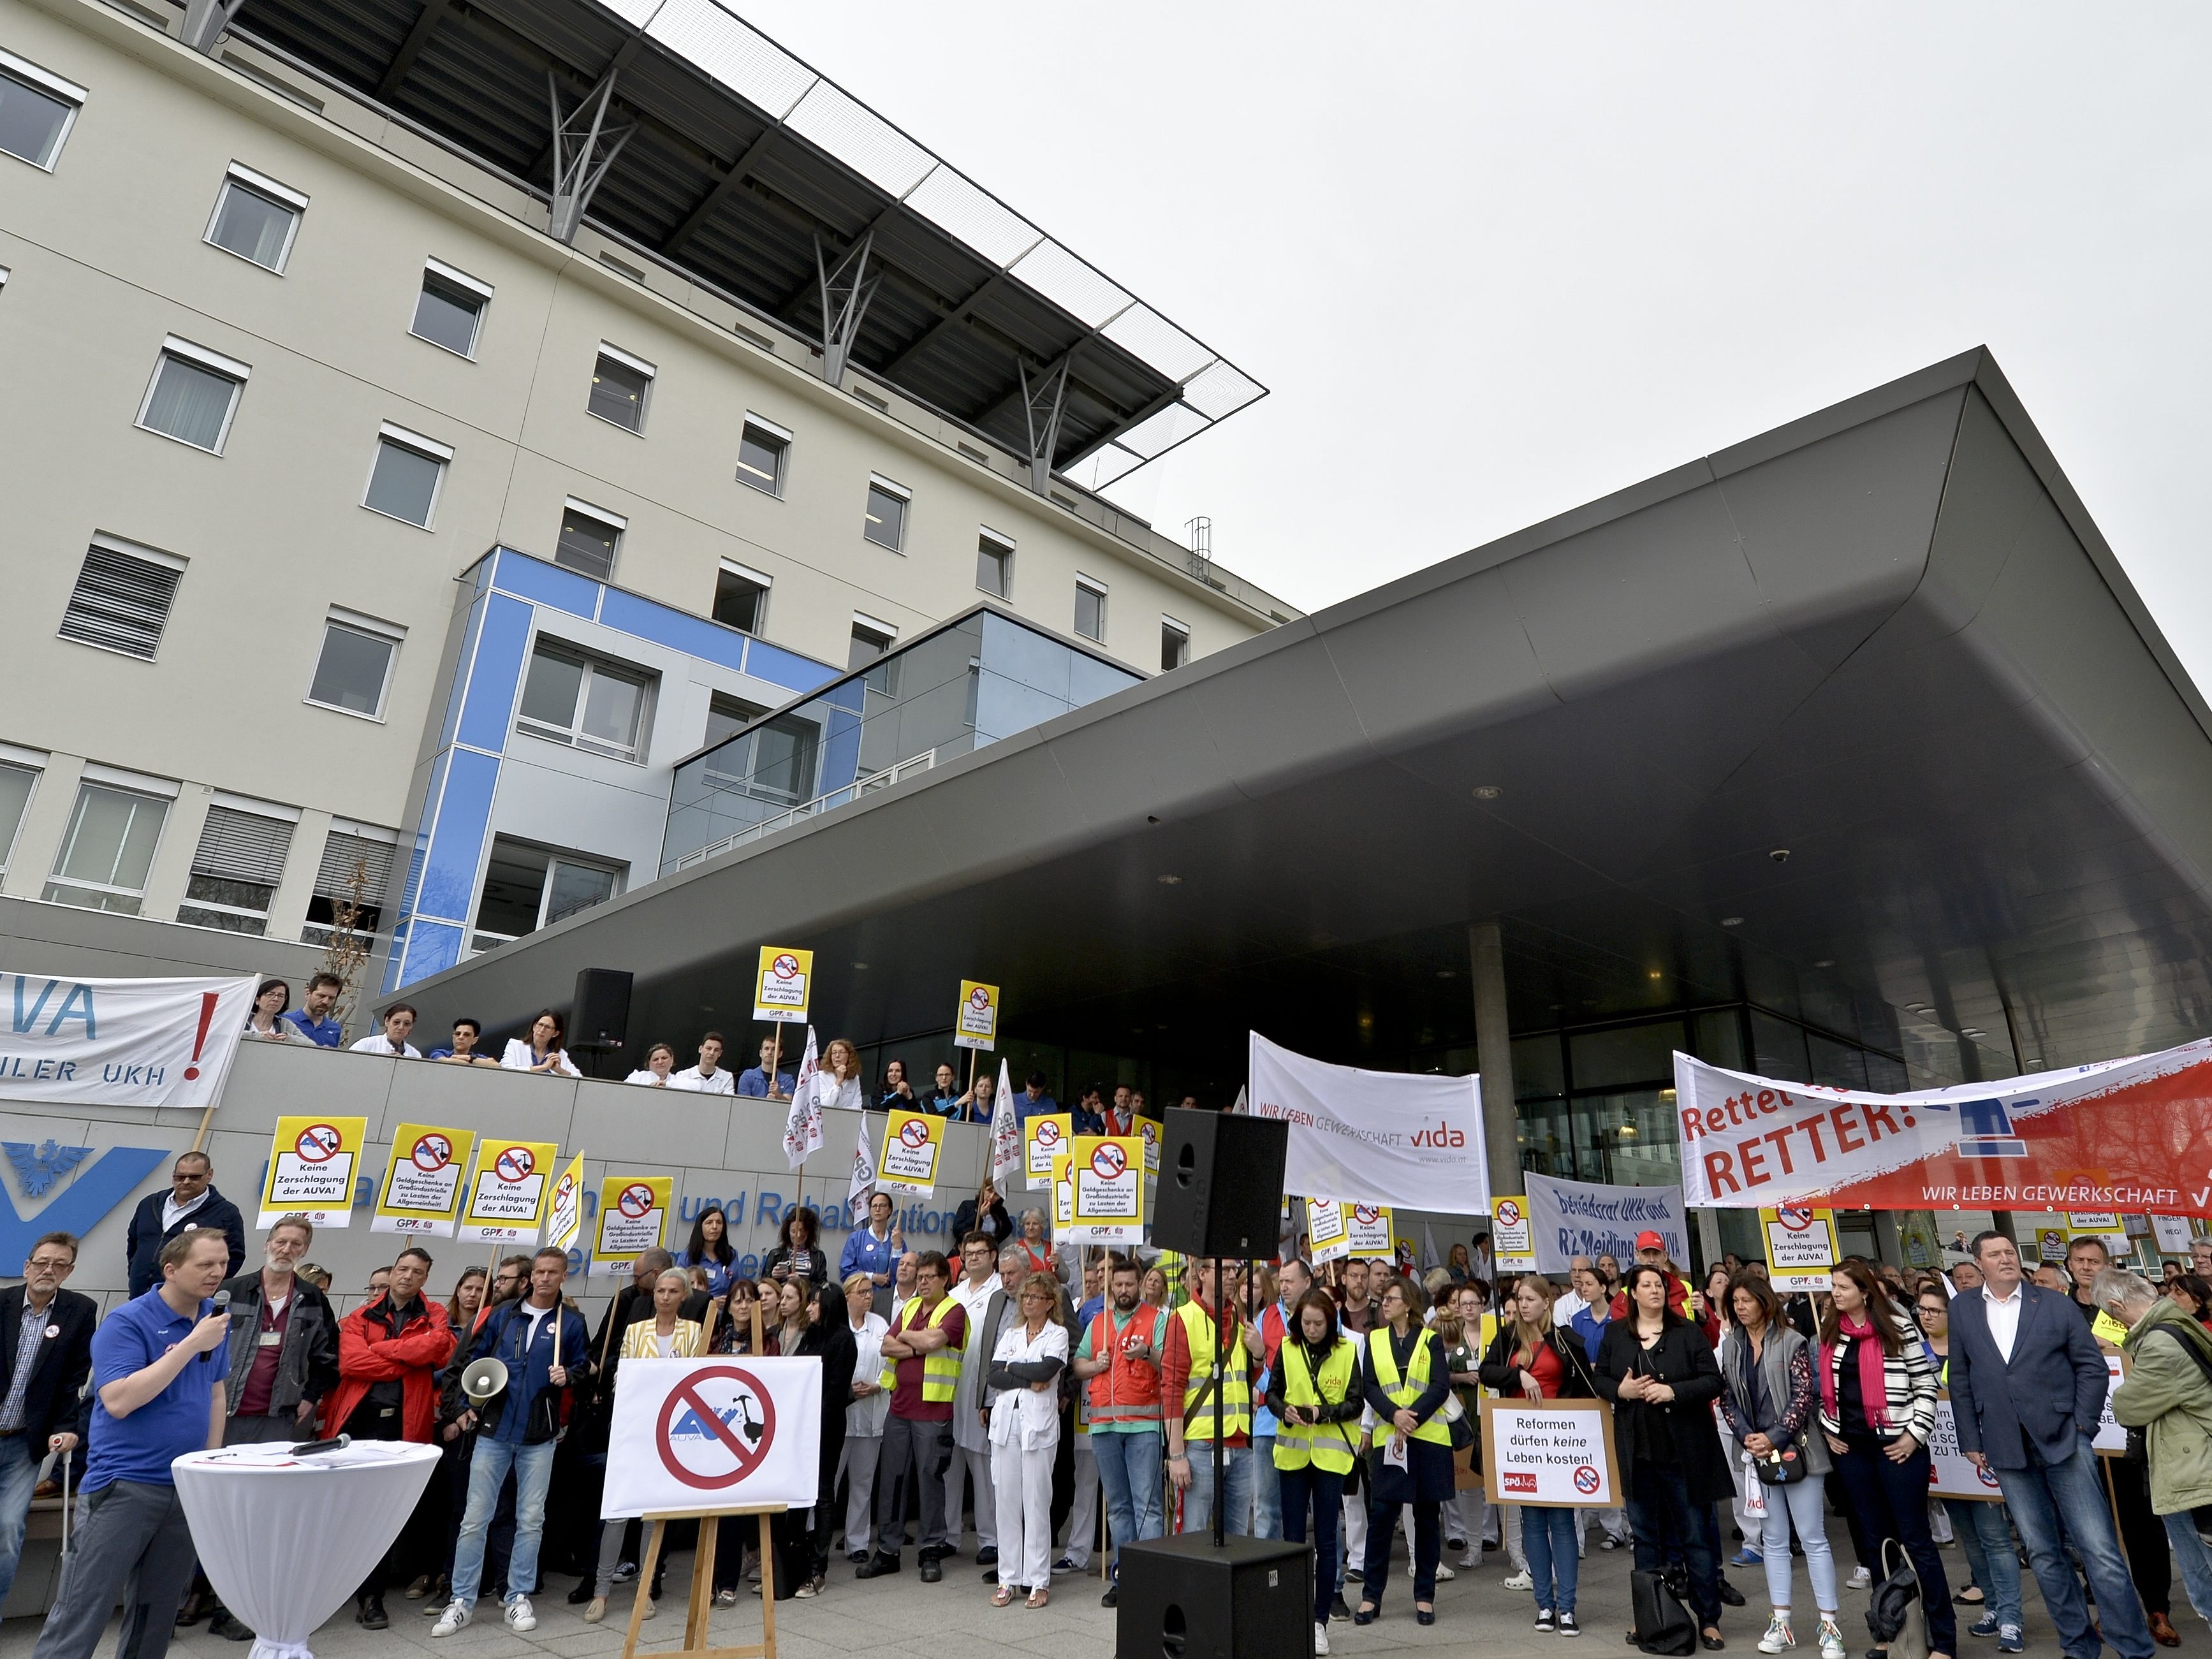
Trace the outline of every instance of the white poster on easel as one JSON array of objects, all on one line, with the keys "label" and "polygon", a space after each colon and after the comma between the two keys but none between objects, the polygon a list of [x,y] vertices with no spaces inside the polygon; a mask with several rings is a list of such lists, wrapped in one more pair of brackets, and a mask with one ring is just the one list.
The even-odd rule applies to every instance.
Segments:
[{"label": "white poster on easel", "polygon": [[818,1358],[625,1360],[618,1370],[601,1510],[602,1519],[623,1519],[646,1515],[712,1514],[757,1506],[805,1508],[815,1503],[818,1481],[822,1370]]}]

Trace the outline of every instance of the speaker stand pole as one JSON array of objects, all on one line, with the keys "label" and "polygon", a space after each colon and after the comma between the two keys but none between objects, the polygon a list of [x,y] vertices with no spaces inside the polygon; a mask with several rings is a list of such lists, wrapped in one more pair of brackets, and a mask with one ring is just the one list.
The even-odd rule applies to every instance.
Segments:
[{"label": "speaker stand pole", "polygon": [[1214,1431],[1212,1454],[1212,1526],[1213,1546],[1218,1551],[1225,1547],[1226,1525],[1225,1458],[1224,1421],[1226,1361],[1230,1330],[1224,1261],[1214,1257],[1217,1304],[1215,1311],[1217,1328],[1212,1370]]}]

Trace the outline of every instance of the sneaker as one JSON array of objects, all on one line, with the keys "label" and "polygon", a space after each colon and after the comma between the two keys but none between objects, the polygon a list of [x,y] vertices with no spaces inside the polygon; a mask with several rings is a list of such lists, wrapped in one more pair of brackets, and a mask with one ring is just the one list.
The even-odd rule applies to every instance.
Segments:
[{"label": "sneaker", "polygon": [[1735,1567],[1744,1568],[1763,1565],[1763,1554],[1759,1551],[1746,1547],[1729,1558],[1728,1565]]},{"label": "sneaker", "polygon": [[1364,1583],[1364,1572],[1358,1567],[1347,1566],[1343,1575],[1345,1581],[1350,1583],[1358,1584]]},{"label": "sneaker", "polygon": [[796,1599],[810,1599],[820,1595],[823,1584],[823,1579],[817,1577],[811,1577],[797,1588],[793,1593]]},{"label": "sneaker", "polygon": [[1602,1551],[1616,1551],[1625,1547],[1626,1540],[1607,1534],[1601,1538],[1600,1547]]},{"label": "sneaker", "polygon": [[1846,1648],[1839,1628],[1832,1619],[1824,1617],[1820,1621],[1818,1639],[1818,1644],[1821,1659],[1845,1659]]},{"label": "sneaker", "polygon": [[2000,1626],[1995,1611],[1984,1612],[1980,1618],[1969,1626],[1966,1633],[1976,1638],[1988,1638],[1998,1635]]},{"label": "sneaker", "polygon": [[611,1577],[611,1582],[617,1584],[632,1581],[636,1577],[640,1570],[637,1562],[624,1560],[617,1563]]},{"label": "sneaker", "polygon": [[1459,1571],[1470,1571],[1478,1568],[1480,1565],[1479,1556],[1471,1552],[1462,1555],[1456,1565]]},{"label": "sneaker", "polygon": [[1052,1562],[1049,1571],[1053,1575],[1066,1575],[1083,1571],[1078,1565],[1066,1556],[1062,1555]]},{"label": "sneaker", "polygon": [[1440,1559],[1435,1570],[1435,1576],[1437,1582],[1449,1582],[1454,1580],[1456,1576],[1455,1570]]},{"label": "sneaker", "polygon": [[1534,1590],[1534,1582],[1532,1575],[1528,1571],[1522,1571],[1501,1581],[1501,1587],[1511,1590],[1522,1591]]},{"label": "sneaker", "polygon": [[1540,1607],[1536,1610],[1533,1628],[1539,1634],[1553,1634],[1557,1631],[1553,1611],[1548,1607]]},{"label": "sneaker", "polygon": [[1313,1652],[1317,1659],[1330,1653],[1331,1650],[1325,1624],[1316,1622],[1313,1627]]},{"label": "sneaker", "polygon": [[[1101,1597],[1100,1605],[1104,1607],[1112,1608],[1118,1607],[1118,1581],[1109,1584]],[[1325,1648],[1320,1651],[1326,1651]]]},{"label": "sneaker", "polygon": [[726,1587],[715,1591],[714,1601],[716,1605],[726,1607],[737,1606],[738,1599],[738,1590],[733,1587]]},{"label": "sneaker", "polygon": [[1855,1590],[1869,1589],[1872,1582],[1870,1571],[1865,1565],[1859,1565],[1854,1571],[1844,1587]]},{"label": "sneaker", "polygon": [[1563,1638],[1577,1638],[1581,1634],[1576,1614],[1569,1611],[1559,1613],[1557,1617],[1557,1634]]},{"label": "sneaker", "polygon": [[1348,1622],[1352,1619],[1352,1613],[1344,1597],[1340,1594],[1333,1599],[1330,1609],[1330,1618]]},{"label": "sneaker", "polygon": [[536,1629],[537,1620],[530,1600],[526,1595],[519,1595],[506,1605],[503,1614],[505,1622],[509,1628],[518,1633],[524,1633]]},{"label": "sneaker", "polygon": [[1997,1650],[2001,1654],[2018,1654],[2025,1649],[2021,1626],[2008,1624],[2000,1626]]},{"label": "sneaker", "polygon": [[1758,1651],[1769,1655],[1778,1654],[1793,1649],[1798,1644],[1788,1622],[1778,1613],[1771,1617],[1765,1632],[1757,1643]]},{"label": "sneaker", "polygon": [[434,1638],[450,1637],[472,1621],[472,1607],[456,1598],[443,1611],[431,1632]]}]

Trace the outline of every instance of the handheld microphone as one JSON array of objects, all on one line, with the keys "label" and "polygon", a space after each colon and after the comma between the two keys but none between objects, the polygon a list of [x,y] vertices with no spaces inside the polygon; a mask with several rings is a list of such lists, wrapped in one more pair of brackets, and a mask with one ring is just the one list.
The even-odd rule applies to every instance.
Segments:
[{"label": "handheld microphone", "polygon": [[[227,1318],[232,1297],[229,1290],[226,1287],[218,1290],[212,1298],[211,1313],[224,1315]],[[216,1351],[211,1349],[203,1352],[200,1358],[203,1363],[211,1363]]]},{"label": "handheld microphone", "polygon": [[295,1444],[289,1449],[293,1455],[301,1456],[344,1449],[352,1443],[350,1437],[343,1433],[331,1438]]}]

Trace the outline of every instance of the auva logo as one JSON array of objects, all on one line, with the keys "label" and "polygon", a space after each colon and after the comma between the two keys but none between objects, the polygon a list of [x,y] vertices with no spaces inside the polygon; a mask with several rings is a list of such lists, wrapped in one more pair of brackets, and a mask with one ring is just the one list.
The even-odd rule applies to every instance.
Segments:
[{"label": "auva logo", "polygon": [[[19,1274],[34,1241],[49,1231],[65,1231],[82,1237],[90,1231],[171,1154],[167,1148],[112,1147],[83,1169],[60,1194],[30,1218],[18,1213],[13,1197],[0,1188],[0,1273]],[[43,1196],[68,1172],[94,1156],[94,1148],[61,1147],[50,1139],[37,1147],[27,1143],[1,1142],[28,1199]]]},{"label": "auva logo", "polygon": [[1446,1149],[1461,1149],[1467,1145],[1464,1133],[1450,1127],[1447,1122],[1441,1121],[1437,1127],[1416,1131],[1411,1139],[1416,1147]]}]

